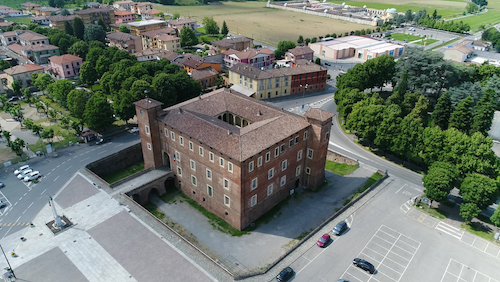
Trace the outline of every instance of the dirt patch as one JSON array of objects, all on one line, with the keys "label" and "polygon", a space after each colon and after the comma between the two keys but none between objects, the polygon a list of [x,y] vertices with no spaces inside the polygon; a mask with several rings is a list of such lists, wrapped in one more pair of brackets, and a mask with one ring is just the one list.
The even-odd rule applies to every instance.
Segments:
[{"label": "dirt patch", "polygon": [[4,163],[16,157],[16,154],[13,152],[12,152],[10,148],[0,148],[0,163]]}]

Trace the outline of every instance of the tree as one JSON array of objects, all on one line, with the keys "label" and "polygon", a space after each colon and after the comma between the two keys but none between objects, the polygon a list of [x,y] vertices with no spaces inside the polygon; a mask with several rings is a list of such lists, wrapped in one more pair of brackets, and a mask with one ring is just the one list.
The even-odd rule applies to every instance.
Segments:
[{"label": "tree", "polygon": [[10,138],[11,140],[11,135],[9,131],[3,130],[2,133],[7,142],[7,146],[11,147],[10,146],[11,142]]},{"label": "tree", "polygon": [[41,138],[46,139],[47,139],[48,143],[52,145],[54,134],[54,130],[51,128],[44,128],[41,134]]},{"label": "tree", "polygon": [[22,86],[20,82],[16,80],[17,81],[13,81],[11,85],[13,91],[16,95],[20,96],[21,94],[21,90]]},{"label": "tree", "polygon": [[448,128],[448,124],[451,116],[452,111],[450,95],[448,91],[439,98],[432,114],[432,121],[434,125],[438,126],[442,129],[440,130],[445,130]]},{"label": "tree", "polygon": [[33,83],[39,90],[44,91],[47,89],[48,85],[54,83],[54,79],[48,74],[44,73],[45,74],[39,74],[34,81],[32,76],[32,79]]},{"label": "tree", "polygon": [[382,148],[382,149],[389,150],[393,147],[394,143],[393,143],[400,131],[400,124],[402,120],[401,115],[401,110],[398,104],[391,104],[385,107],[383,115],[383,119],[380,125],[377,130],[376,137],[374,143]]},{"label": "tree", "polygon": [[413,21],[413,14],[411,9],[408,9],[405,14],[405,22],[409,22],[408,23]]},{"label": "tree", "polygon": [[26,118],[23,122],[23,126],[28,129],[31,129],[34,124],[33,120],[30,118]]},{"label": "tree", "polygon": [[53,109],[49,109],[48,112],[48,117],[50,121],[57,121],[57,117],[58,115],[57,110]]},{"label": "tree", "polygon": [[202,22],[205,26],[206,33],[211,35],[215,34],[219,34],[219,28],[213,17],[204,17],[202,20]]},{"label": "tree", "polygon": [[0,60],[0,71],[4,71],[3,70],[11,67],[9,63],[10,62],[8,62],[4,60]]},{"label": "tree", "polygon": [[472,203],[465,203],[460,206],[460,215],[464,220],[467,224],[470,223],[471,220],[479,215],[481,211],[476,204]]},{"label": "tree", "polygon": [[483,92],[481,87],[481,83],[479,82],[474,83],[466,81],[455,87],[451,87],[448,89],[453,107],[456,107],[461,101],[467,97],[472,97],[474,104],[476,104],[482,96]]},{"label": "tree", "polygon": [[96,63],[95,68],[97,75],[98,78],[101,78],[103,74],[109,70],[109,66],[111,65],[111,59],[106,56],[100,56]]},{"label": "tree", "polygon": [[104,43],[105,42],[106,34],[105,30],[102,26],[93,24],[89,24],[85,29],[84,34],[84,41],[88,43],[92,41],[99,41]]},{"label": "tree", "polygon": [[476,13],[479,9],[477,5],[472,3],[468,3],[466,6],[466,12],[470,14]]},{"label": "tree", "polygon": [[318,56],[318,58],[316,58],[315,63],[319,65],[321,65],[321,60]]},{"label": "tree", "polygon": [[224,36],[228,36],[227,35],[229,32],[229,30],[225,21],[224,20],[222,26],[221,30],[221,34],[223,34]]},{"label": "tree", "polygon": [[359,102],[354,105],[351,113],[348,117],[346,122],[348,128],[356,130],[356,134],[366,139],[371,143],[375,140],[377,130],[379,126],[383,119],[384,107],[382,104],[382,100],[377,96],[375,96]]},{"label": "tree", "polygon": [[81,136],[80,135],[83,131],[84,127],[82,122],[80,121],[78,122],[72,121],[70,127],[74,130],[75,130],[77,136]]},{"label": "tree", "polygon": [[456,171],[456,167],[451,164],[443,162],[435,162],[429,169],[427,173],[423,178],[423,184],[425,188],[424,194],[431,200],[441,202],[445,200],[447,196],[453,188],[453,183],[456,179],[457,175]]},{"label": "tree", "polygon": [[65,32],[70,35],[74,35],[73,31],[73,27],[72,24],[68,21],[66,21],[65,24]]},{"label": "tree", "polygon": [[113,115],[113,111],[105,96],[98,94],[94,94],[87,102],[84,113],[83,118],[88,127],[100,130],[104,129],[112,124],[114,120]]},{"label": "tree", "polygon": [[21,158],[21,161],[24,161],[23,156],[23,149],[25,145],[25,144],[24,140],[17,138],[15,140],[11,142],[11,148],[16,154],[18,156]]},{"label": "tree", "polygon": [[180,18],[180,14],[176,12],[176,14],[175,12],[172,16],[172,20],[173,18],[174,20]]},{"label": "tree", "polygon": [[290,49],[292,49],[296,47],[296,46],[293,42],[289,41],[280,41],[278,44],[277,48],[274,52],[274,56],[276,60],[278,60],[283,59],[286,52]]},{"label": "tree", "polygon": [[83,41],[80,40],[75,43],[68,49],[68,53],[71,54],[78,56],[81,58],[85,58],[89,50],[89,47],[87,43]]},{"label": "tree", "polygon": [[470,130],[472,123],[472,109],[473,101],[471,97],[468,97],[459,103],[453,112],[450,119],[449,126],[451,128],[453,127],[466,134],[468,134]]},{"label": "tree", "polygon": [[69,41],[65,38],[61,38],[57,44],[62,54],[66,54],[70,46],[71,48],[71,42]]},{"label": "tree", "polygon": [[487,176],[476,173],[473,173],[465,177],[460,187],[460,194],[466,202],[475,204],[478,208],[483,209],[495,201],[498,190],[495,180],[488,178]]},{"label": "tree", "polygon": [[121,89],[116,96],[115,100],[114,101],[113,106],[115,113],[119,118],[127,123],[128,123],[128,120],[134,117],[136,112],[135,105],[132,103],[136,101],[135,100],[129,90]]},{"label": "tree", "polygon": [[484,95],[479,101],[474,109],[473,120],[471,128],[471,132],[479,132],[486,136],[489,129],[490,129],[494,115],[495,110],[494,95],[495,95],[494,90],[490,88],[486,90]]},{"label": "tree", "polygon": [[60,13],[61,16],[66,16],[70,15],[70,12],[66,9],[62,9]]},{"label": "tree", "polygon": [[189,47],[198,44],[198,39],[196,36],[194,31],[190,28],[186,26],[185,26],[181,29],[180,36],[181,46],[185,47]]},{"label": "tree", "polygon": [[128,26],[126,25],[120,25],[119,30],[119,32],[125,33],[129,33],[131,32]]},{"label": "tree", "polygon": [[31,89],[29,88],[25,88],[23,91],[23,95],[25,98],[26,102],[27,102],[29,107],[31,107],[31,103],[33,99],[33,94],[31,93]]},{"label": "tree", "polygon": [[164,106],[168,107],[177,103],[177,92],[170,78],[171,75],[160,73],[154,77],[153,81],[151,85],[154,90],[152,98],[164,103]]},{"label": "tree", "polygon": [[89,97],[89,93],[84,90],[73,90],[68,94],[67,99],[67,106],[70,111],[72,115],[80,119],[84,117],[83,116],[85,109],[86,104]]},{"label": "tree", "polygon": [[48,5],[51,7],[56,7],[56,1],[54,0],[48,0]]},{"label": "tree", "polygon": [[90,85],[94,84],[97,79],[99,78],[94,66],[88,61],[86,61],[81,65],[80,72],[80,77],[83,83]]},{"label": "tree", "polygon": [[302,35],[300,35],[297,41],[297,42],[299,45],[303,45],[304,41],[304,39]]},{"label": "tree", "polygon": [[79,17],[75,17],[73,21],[73,28],[74,36],[79,39],[82,40],[84,40],[84,36],[85,28],[84,24],[81,18]]},{"label": "tree", "polygon": [[496,227],[500,228],[500,210],[498,207],[490,218],[490,220]]},{"label": "tree", "polygon": [[102,18],[103,17],[99,18],[98,23],[98,25],[102,27],[105,32],[107,29],[107,27]]},{"label": "tree", "polygon": [[60,105],[66,106],[67,97],[70,92],[75,89],[75,85],[73,85],[70,81],[66,80],[59,80],[54,83],[50,84],[47,88],[47,92],[51,95],[57,100],[62,104]]}]

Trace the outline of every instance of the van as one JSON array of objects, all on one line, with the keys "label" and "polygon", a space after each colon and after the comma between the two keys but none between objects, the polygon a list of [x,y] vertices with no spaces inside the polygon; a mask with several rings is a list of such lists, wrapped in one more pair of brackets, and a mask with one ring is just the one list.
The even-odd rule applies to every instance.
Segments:
[{"label": "van", "polygon": [[25,177],[23,181],[26,182],[35,180],[43,176],[38,172],[40,171],[34,171],[36,172],[32,172]]}]

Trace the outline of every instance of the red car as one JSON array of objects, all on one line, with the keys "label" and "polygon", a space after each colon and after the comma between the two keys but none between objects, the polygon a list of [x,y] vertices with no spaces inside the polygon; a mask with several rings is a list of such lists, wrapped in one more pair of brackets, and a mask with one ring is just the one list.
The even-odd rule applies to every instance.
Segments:
[{"label": "red car", "polygon": [[329,243],[330,239],[330,235],[329,234],[325,234],[318,240],[317,244],[318,246],[323,248],[324,247]]}]

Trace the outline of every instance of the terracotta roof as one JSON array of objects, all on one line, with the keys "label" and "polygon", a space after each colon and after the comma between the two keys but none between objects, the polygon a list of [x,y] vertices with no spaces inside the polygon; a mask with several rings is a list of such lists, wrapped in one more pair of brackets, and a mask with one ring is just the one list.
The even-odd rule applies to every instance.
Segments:
[{"label": "terracotta roof", "polygon": [[132,4],[135,2],[131,1],[116,1],[112,4]]},{"label": "terracotta roof", "polygon": [[174,29],[170,27],[167,27],[163,28],[146,32],[140,33],[141,36],[153,37],[157,35],[166,34],[170,34],[174,33],[175,35],[175,29]]},{"label": "terracotta roof", "polygon": [[50,62],[53,63],[59,64],[70,63],[76,61],[82,60],[83,59],[78,56],[77,56],[69,54],[64,54],[66,55],[59,56],[55,56],[49,57]]},{"label": "terracotta roof", "polygon": [[140,39],[140,37],[133,34],[126,33],[120,32],[111,32],[113,33],[108,33],[106,36],[106,38],[122,41],[135,40]]},{"label": "terracotta roof", "polygon": [[22,11],[16,10],[10,9],[12,10],[8,10],[0,12],[1,13],[5,14],[16,13],[22,13]]},{"label": "terracotta roof", "polygon": [[4,72],[12,76],[13,75],[29,72],[31,72],[41,70],[43,69],[43,67],[39,65],[33,64],[24,64],[26,65],[21,65],[15,66],[11,68],[5,69]]},{"label": "terracotta roof", "polygon": [[288,50],[288,52],[289,52],[295,56],[300,56],[302,55],[314,53],[314,51],[310,48],[308,46],[304,46],[302,47],[298,47],[291,49]]},{"label": "terracotta roof", "polygon": [[210,77],[216,75],[218,75],[218,72],[212,67],[205,67],[207,68],[200,69],[196,69],[191,72],[191,77],[197,81],[199,81],[205,78]]},{"label": "terracotta roof", "polygon": [[316,108],[310,108],[305,114],[306,117],[320,121],[327,121],[327,120],[332,118],[335,114]]},{"label": "terracotta roof", "polygon": [[0,9],[4,10],[4,9],[8,10],[12,10],[12,8],[8,6],[0,5]]},{"label": "terracotta roof", "polygon": [[153,9],[148,12],[144,14],[152,15],[155,15],[160,13],[164,13],[163,12],[158,10]]},{"label": "terracotta roof", "polygon": [[81,17],[77,15],[70,15],[64,16],[60,15],[56,15],[54,16],[48,16],[47,18],[50,22],[73,21],[75,17]]},{"label": "terracotta roof", "polygon": [[465,45],[469,44],[473,42],[469,40],[466,40],[452,47],[448,48],[445,52],[449,50],[455,50],[461,52],[459,53],[467,54],[473,51],[473,49]]},{"label": "terracotta roof", "polygon": [[26,3],[22,3],[21,6],[24,7],[40,7],[41,5],[35,3],[27,2]]},{"label": "terracotta roof", "polygon": [[161,58],[166,58],[171,61],[172,61],[176,58],[181,55],[175,52],[165,50],[157,48],[148,48],[150,49],[145,49],[140,52],[133,53],[134,56],[139,57],[151,55],[155,55]]},{"label": "terracotta roof", "polygon": [[314,72],[322,71],[326,71],[326,69],[316,64],[311,64],[294,67],[289,68],[287,67],[274,69],[262,70],[256,68],[246,64],[239,63],[230,68],[230,71],[240,74],[253,79],[265,79],[278,77],[295,75]]},{"label": "terracotta roof", "polygon": [[166,42],[170,41],[179,40],[181,39],[179,37],[166,34],[163,34],[157,37],[158,41],[162,41]]},{"label": "terracotta roof", "polygon": [[[309,123],[303,118],[265,103],[228,89],[221,89],[173,106],[163,110],[163,115],[157,119],[165,124],[200,142],[229,157],[238,161],[243,161],[256,154],[308,127]],[[242,128],[232,125],[218,119],[217,115],[226,112],[232,113],[251,121],[249,125]]]},{"label": "terracotta roof", "polygon": [[40,40],[49,39],[48,37],[34,32],[29,30],[16,30],[18,37],[23,39],[31,41],[34,40]]},{"label": "terracotta roof", "polygon": [[86,9],[74,12],[76,13],[74,14],[80,15],[96,13],[109,13],[109,12],[114,10],[113,8],[109,7],[103,7],[101,8],[94,8]]},{"label": "terracotta roof", "polygon": [[9,44],[7,47],[14,52],[20,55],[22,55],[22,51],[23,47],[22,49],[23,46],[17,43],[12,43],[14,44]]},{"label": "terracotta roof", "polygon": [[14,25],[14,22],[0,22],[0,27],[5,27],[9,26]]},{"label": "terracotta roof", "polygon": [[187,19],[174,19],[176,20],[172,20],[168,21],[168,24],[171,25],[188,24],[189,23],[196,23],[196,21]]},{"label": "terracotta roof", "polygon": [[152,5],[152,3],[150,2],[144,2],[140,3],[137,3],[136,5],[137,7],[146,6]]},{"label": "terracotta roof", "polygon": [[473,46],[488,47],[489,45],[489,43],[488,42],[474,41],[472,43]]},{"label": "terracotta roof", "polygon": [[204,62],[196,60],[189,58],[182,60],[176,60],[183,65],[194,69],[201,65]]},{"label": "terracotta roof", "polygon": [[163,105],[163,103],[150,98],[145,98],[147,99],[144,99],[134,102],[135,105],[143,109],[148,109],[155,108],[155,107]]},{"label": "terracotta roof", "polygon": [[48,18],[49,17],[45,16],[41,15],[43,16],[36,16],[30,19],[33,21],[42,20],[48,20]]},{"label": "terracotta roof", "polygon": [[265,54],[269,55],[274,54],[274,52],[268,48],[256,49],[252,48],[244,51],[239,51],[231,49],[229,49],[223,52],[223,54],[228,55],[233,55],[237,57],[237,58],[241,60],[243,59],[252,58],[258,55],[259,54]]},{"label": "terracotta roof", "polygon": [[41,11],[45,11],[56,12],[60,10],[61,9],[56,8],[43,6],[44,7],[34,8],[33,10]]},{"label": "terracotta roof", "polygon": [[22,46],[22,49],[25,50],[39,51],[52,50],[56,50],[60,48],[57,46],[52,45],[48,44],[35,44],[37,45]]},{"label": "terracotta roof", "polygon": [[212,42],[212,45],[217,46],[228,48],[232,48],[235,43],[248,42],[254,39],[252,39],[245,37],[238,37],[234,38],[228,38]]},{"label": "terracotta roof", "polygon": [[131,15],[134,15],[134,13],[128,11],[124,11],[123,10],[119,11],[115,11],[115,16]]},{"label": "terracotta roof", "polygon": [[9,31],[11,32],[6,32],[0,33],[0,36],[6,37],[11,36],[15,36],[17,35],[16,31]]}]

